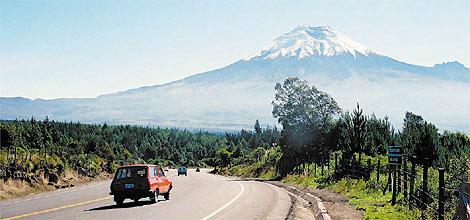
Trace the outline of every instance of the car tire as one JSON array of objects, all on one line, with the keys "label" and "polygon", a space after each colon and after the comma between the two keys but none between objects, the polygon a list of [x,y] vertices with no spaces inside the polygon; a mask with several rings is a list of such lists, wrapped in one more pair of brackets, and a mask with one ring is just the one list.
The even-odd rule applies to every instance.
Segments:
[{"label": "car tire", "polygon": [[158,196],[159,194],[157,189],[150,198],[150,199],[152,203],[156,203],[158,199]]},{"label": "car tire", "polygon": [[185,176],[187,176],[187,173],[185,173]]},{"label": "car tire", "polygon": [[170,198],[170,192],[164,194],[164,198],[165,200],[169,200]]},{"label": "car tire", "polygon": [[122,206],[124,201],[124,199],[120,198],[114,198],[114,202],[115,201],[117,206]]}]

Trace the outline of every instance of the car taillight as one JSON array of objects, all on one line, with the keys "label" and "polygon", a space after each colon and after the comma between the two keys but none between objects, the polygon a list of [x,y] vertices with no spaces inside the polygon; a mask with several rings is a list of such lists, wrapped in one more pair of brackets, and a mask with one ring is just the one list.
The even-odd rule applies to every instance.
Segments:
[{"label": "car taillight", "polygon": [[150,177],[151,176],[150,173],[150,169],[151,168],[147,167],[147,179],[146,177],[147,182],[147,186],[148,190],[151,190]]}]

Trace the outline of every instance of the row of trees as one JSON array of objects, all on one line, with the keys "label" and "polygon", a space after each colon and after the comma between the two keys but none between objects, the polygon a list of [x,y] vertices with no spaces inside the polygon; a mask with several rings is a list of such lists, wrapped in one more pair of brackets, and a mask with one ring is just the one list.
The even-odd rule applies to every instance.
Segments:
[{"label": "row of trees", "polygon": [[276,127],[262,129],[257,119],[253,131],[242,130],[238,133],[213,134],[206,132],[192,132],[185,130],[131,126],[127,125],[110,126],[106,125],[94,125],[69,122],[62,122],[50,121],[47,117],[42,122],[34,119],[17,121],[0,121],[0,166],[29,171],[45,168],[57,169],[70,168],[76,169],[81,167],[88,170],[112,172],[119,165],[131,163],[158,163],[163,165],[212,166],[227,166],[234,163],[253,163],[263,155],[273,144],[279,142],[280,132]]},{"label": "row of trees", "polygon": [[[253,131],[242,130],[238,133],[226,133],[225,137],[227,140],[228,146],[224,148],[219,148],[215,156],[215,164],[224,167],[243,164],[253,164],[260,160],[263,155],[267,154],[269,150],[279,147],[277,145],[281,136],[281,132],[275,126],[271,128],[269,126],[263,129],[260,125],[258,120],[256,120]],[[275,166],[275,162],[271,163]]]},{"label": "row of trees", "polygon": [[[217,148],[227,145],[227,139],[222,135],[216,135],[205,132],[197,132],[193,133],[186,130],[140,127],[125,125],[114,126],[102,125],[92,125],[69,122],[69,123],[49,121],[47,117],[44,121],[38,121],[34,119],[18,121],[2,121],[0,125],[2,153],[0,157],[0,163],[7,164],[26,165],[23,163],[33,163],[26,166],[37,168],[40,164],[53,166],[90,168],[91,164],[101,164],[94,169],[105,167],[110,171],[112,167],[121,164],[142,162],[159,163],[166,165],[177,165],[182,164],[193,166],[212,162]],[[53,158],[55,163],[50,163]]]},{"label": "row of trees", "polygon": [[[350,160],[353,164],[357,160],[361,161],[361,155],[377,156],[385,154],[387,145],[402,145],[405,155],[417,157],[416,163],[424,167],[435,166],[448,166],[452,163],[461,169],[464,175],[459,175],[465,179],[470,169],[468,159],[457,160],[463,157],[470,158],[470,138],[462,133],[445,131],[442,135],[434,125],[424,120],[421,116],[408,112],[405,115],[403,127],[401,132],[396,131],[391,125],[387,117],[379,118],[374,115],[365,115],[359,105],[351,112],[342,112],[333,98],[304,81],[294,78],[288,78],[283,84],[279,83],[275,86],[276,94],[273,103],[273,115],[283,127],[280,144],[283,155],[278,168],[282,176],[290,172],[295,168],[306,163],[323,164],[330,159],[332,152],[341,151],[344,160]],[[358,155],[357,159],[354,155]]]}]

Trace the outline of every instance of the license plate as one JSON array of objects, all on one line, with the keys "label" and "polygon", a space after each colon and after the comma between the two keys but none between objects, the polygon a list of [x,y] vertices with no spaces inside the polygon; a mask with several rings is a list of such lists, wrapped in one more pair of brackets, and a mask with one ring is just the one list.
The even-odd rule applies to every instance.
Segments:
[{"label": "license plate", "polygon": [[130,184],[126,184],[125,183],[124,188],[129,189],[130,189],[134,188],[134,184],[132,183]]}]

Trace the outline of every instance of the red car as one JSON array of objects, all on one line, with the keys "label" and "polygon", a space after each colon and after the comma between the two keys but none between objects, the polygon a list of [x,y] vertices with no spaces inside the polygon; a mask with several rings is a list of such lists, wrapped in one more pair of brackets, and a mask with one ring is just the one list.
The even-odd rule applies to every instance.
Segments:
[{"label": "red car", "polygon": [[172,190],[172,182],[166,178],[162,168],[156,165],[140,164],[122,166],[118,168],[110,187],[111,191],[110,194],[114,196],[114,200],[117,205],[122,205],[125,199],[131,199],[135,202],[142,198],[148,197],[152,202],[156,202],[158,198],[158,195],[163,195],[166,201],[169,199],[171,188]]}]

